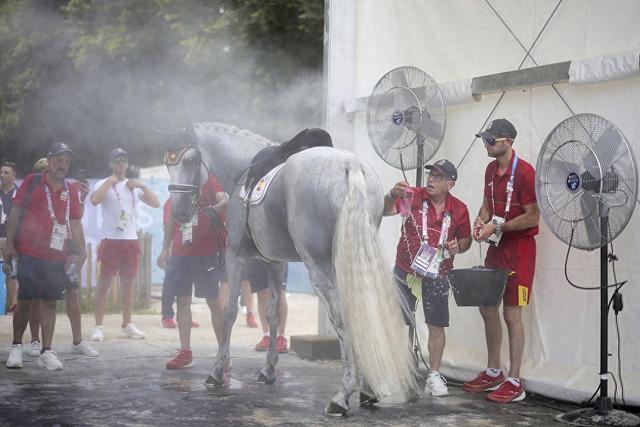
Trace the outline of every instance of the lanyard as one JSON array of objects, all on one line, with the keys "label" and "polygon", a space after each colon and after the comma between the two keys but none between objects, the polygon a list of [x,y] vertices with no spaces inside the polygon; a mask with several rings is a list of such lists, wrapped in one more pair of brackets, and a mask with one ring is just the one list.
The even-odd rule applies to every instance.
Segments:
[{"label": "lanyard", "polygon": [[[123,210],[121,199],[119,193],[117,189],[117,185],[119,182],[114,185],[113,184],[113,189],[116,195],[117,202],[121,211]],[[130,190],[132,194],[132,214],[134,214],[136,210],[136,203],[134,189]],[[126,184],[126,179],[125,182]]]},{"label": "lanyard", "polygon": [[[506,222],[507,216],[510,210],[510,209],[514,187],[515,172],[518,161],[517,155],[514,155],[511,171],[510,177],[506,188],[507,198],[505,207],[504,218]],[[494,194],[495,188],[494,175],[492,178],[492,203],[493,213],[495,216],[495,201]]]},{"label": "lanyard", "polygon": [[[445,212],[444,215],[441,228],[438,246],[441,247],[444,245],[448,236],[448,230],[450,226],[451,221],[449,212]],[[428,200],[423,200],[422,217],[422,241],[428,243]]]},{"label": "lanyard", "polygon": [[[58,223],[57,219],[54,212],[50,190],[48,184],[44,181],[44,188],[46,195],[48,208],[51,218],[54,223]],[[66,193],[66,198],[65,221],[65,225],[69,228],[70,214],[70,197],[71,197],[67,184],[66,180],[64,180],[64,190]]]}]

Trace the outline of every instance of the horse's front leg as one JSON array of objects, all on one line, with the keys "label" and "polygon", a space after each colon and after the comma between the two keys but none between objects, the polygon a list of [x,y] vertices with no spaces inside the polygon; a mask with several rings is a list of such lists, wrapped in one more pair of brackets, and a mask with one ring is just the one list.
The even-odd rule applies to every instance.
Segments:
[{"label": "horse's front leg", "polygon": [[[337,334],[340,343],[343,366],[343,371],[342,388],[327,404],[325,408],[325,414],[331,416],[346,416],[349,409],[349,398],[357,390],[357,384],[356,373],[351,345],[348,337],[344,328],[342,316],[340,309],[340,303],[337,291],[333,282],[332,283],[319,267],[308,268],[311,280],[315,287],[318,294],[323,300],[327,308],[329,318]],[[328,271],[333,271],[327,265]]]},{"label": "horse's front leg", "polygon": [[218,386],[224,384],[224,370],[226,364],[231,362],[229,353],[231,332],[238,313],[238,300],[241,290],[241,275],[243,266],[227,249],[226,263],[229,291],[229,296],[224,309],[224,323],[222,344],[219,346],[215,363],[212,371],[205,381],[205,385]]},{"label": "horse's front leg", "polygon": [[284,264],[279,263],[277,264],[271,264],[268,269],[268,278],[269,288],[271,292],[271,297],[268,302],[267,309],[267,319],[269,324],[270,336],[270,342],[266,359],[266,364],[260,372],[258,381],[268,384],[274,383],[276,379],[275,368],[279,358],[276,348],[278,327],[280,322],[280,303],[281,291],[284,280]]}]

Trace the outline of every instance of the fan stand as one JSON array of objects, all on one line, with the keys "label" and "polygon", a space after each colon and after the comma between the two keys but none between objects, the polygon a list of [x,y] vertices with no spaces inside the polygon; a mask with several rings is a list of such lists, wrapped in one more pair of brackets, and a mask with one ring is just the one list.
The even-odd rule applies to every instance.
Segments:
[{"label": "fan stand", "polygon": [[600,321],[600,395],[596,400],[594,406],[571,411],[555,416],[556,421],[567,424],[582,426],[640,426],[640,417],[624,411],[613,409],[612,401],[608,394],[608,311],[608,233],[609,221],[608,216],[602,216],[600,220],[601,233],[600,262],[600,312],[601,316]]}]

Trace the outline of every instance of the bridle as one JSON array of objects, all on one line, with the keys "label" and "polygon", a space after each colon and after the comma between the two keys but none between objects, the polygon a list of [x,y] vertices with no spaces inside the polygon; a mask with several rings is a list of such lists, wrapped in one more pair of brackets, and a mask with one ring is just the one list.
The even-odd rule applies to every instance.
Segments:
[{"label": "bridle", "polygon": [[177,149],[169,149],[165,152],[164,159],[164,163],[167,167],[179,165],[187,152],[191,149],[195,150],[195,155],[194,164],[196,168],[193,182],[189,184],[180,183],[176,184],[169,184],[168,189],[170,193],[190,193],[195,197],[199,197],[201,190],[201,165],[203,165],[209,174],[210,172],[208,166],[204,163],[199,146],[190,144],[185,147]]}]

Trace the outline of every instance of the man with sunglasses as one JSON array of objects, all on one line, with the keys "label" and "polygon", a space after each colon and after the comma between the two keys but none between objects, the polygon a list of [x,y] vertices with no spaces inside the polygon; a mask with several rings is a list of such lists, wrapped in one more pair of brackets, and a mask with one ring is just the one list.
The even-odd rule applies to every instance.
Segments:
[{"label": "man with sunglasses", "polygon": [[539,211],[535,191],[535,170],[530,164],[518,157],[512,147],[517,132],[512,123],[505,119],[496,119],[491,122],[486,130],[476,136],[482,138],[489,157],[496,158],[486,167],[483,204],[474,223],[473,234],[475,240],[490,242],[485,261],[486,268],[502,268],[510,272],[503,300],[503,315],[508,329],[510,363],[507,379],[503,375],[500,358],[502,329],[498,306],[480,306],[479,310],[484,322],[488,355],[487,369],[471,381],[464,383],[463,388],[469,392],[493,391],[487,395],[487,400],[503,403],[523,400],[526,395],[520,376],[520,370],[525,339],[521,310],[529,304],[535,267],[536,247],[534,236],[538,234]]},{"label": "man with sunglasses", "polygon": [[144,334],[132,323],[131,314],[133,299],[133,281],[137,275],[139,251],[136,221],[137,202],[141,201],[155,209],[160,206],[157,196],[143,183],[135,179],[127,179],[125,174],[128,168],[128,154],[123,148],[117,148],[111,151],[109,158],[112,175],[96,183],[95,190],[89,197],[94,206],[101,205],[102,216],[101,241],[98,251],[98,260],[101,264],[96,295],[95,328],[90,339],[97,341],[104,341],[103,320],[106,308],[107,294],[113,277],[119,273],[121,286],[123,315],[121,333],[125,337],[136,339],[144,339]]},{"label": "man with sunglasses", "polygon": [[444,328],[449,326],[449,311],[448,307],[449,285],[447,274],[453,267],[454,256],[469,249],[471,242],[471,228],[468,210],[465,204],[449,193],[457,179],[457,171],[454,164],[444,159],[424,167],[429,171],[425,187],[411,188],[405,181],[398,182],[384,198],[384,215],[388,216],[400,213],[402,217],[401,237],[398,244],[394,276],[403,296],[403,302],[407,320],[410,316],[409,311],[414,312],[417,300],[421,298],[426,323],[428,327],[429,372],[427,377],[425,391],[435,396],[448,396],[446,381],[439,373],[440,365],[446,341]]},{"label": "man with sunglasses", "polygon": [[[12,162],[5,161],[0,164],[0,256],[3,255],[6,244],[6,220],[9,214],[13,204],[13,200],[17,191],[17,187],[15,183],[16,177],[16,165]],[[17,294],[18,284],[16,278],[11,276],[10,274],[6,274],[6,283],[8,302],[8,313],[12,313],[16,307],[17,301]],[[6,266],[4,270],[9,271],[9,266]]]}]

